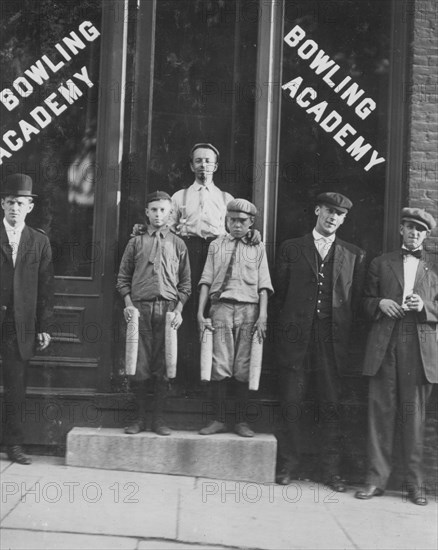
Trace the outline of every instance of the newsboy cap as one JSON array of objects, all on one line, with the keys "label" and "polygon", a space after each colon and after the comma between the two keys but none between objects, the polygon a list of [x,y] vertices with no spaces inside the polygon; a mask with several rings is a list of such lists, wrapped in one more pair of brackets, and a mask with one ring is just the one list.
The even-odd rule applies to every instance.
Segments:
[{"label": "newsboy cap", "polygon": [[331,206],[345,213],[350,210],[353,204],[347,197],[339,193],[333,192],[326,192],[318,195],[316,199],[317,204],[323,204]]},{"label": "newsboy cap", "polygon": [[227,212],[239,212],[247,214],[251,216],[255,216],[257,212],[255,205],[248,201],[244,199],[237,198],[230,201],[227,205]]},{"label": "newsboy cap", "polygon": [[166,200],[170,201],[172,200],[169,194],[165,192],[157,190],[148,194],[146,198],[146,206],[147,206],[152,202],[162,200]]},{"label": "newsboy cap", "polygon": [[402,209],[401,216],[401,221],[411,221],[416,223],[422,226],[427,230],[433,230],[436,226],[436,222],[432,215],[427,212],[423,209],[417,208],[411,208],[407,207]]},{"label": "newsboy cap", "polygon": [[209,143],[197,143],[191,148],[190,153],[190,159],[194,158],[193,157],[193,154],[197,149],[201,148],[210,149],[215,153],[217,158],[217,163],[219,160],[220,155],[218,150],[216,147]]},{"label": "newsboy cap", "polygon": [[18,196],[37,197],[38,195],[32,193],[33,183],[31,177],[25,174],[18,173],[7,176],[2,183],[0,195],[5,196]]}]

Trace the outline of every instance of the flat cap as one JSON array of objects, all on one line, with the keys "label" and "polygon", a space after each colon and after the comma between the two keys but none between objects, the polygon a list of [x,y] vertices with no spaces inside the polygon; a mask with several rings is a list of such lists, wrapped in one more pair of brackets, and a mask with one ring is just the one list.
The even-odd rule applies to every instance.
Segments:
[{"label": "flat cap", "polygon": [[25,174],[18,173],[7,176],[2,183],[0,195],[5,196],[18,196],[37,197],[38,195],[32,193],[32,189],[33,183],[31,177]]},{"label": "flat cap", "polygon": [[401,216],[401,221],[411,221],[416,223],[422,226],[427,230],[433,230],[436,226],[436,222],[432,215],[427,212],[423,209],[417,208],[411,208],[407,207],[402,209]]},{"label": "flat cap", "polygon": [[239,212],[247,214],[251,216],[255,216],[257,214],[257,210],[254,204],[244,199],[237,198],[230,201],[227,205],[227,212]]},{"label": "flat cap", "polygon": [[168,193],[161,191],[157,190],[148,194],[146,198],[146,206],[150,203],[154,201],[165,200],[172,201],[171,197]]},{"label": "flat cap", "polygon": [[218,162],[220,155],[218,150],[216,147],[209,143],[197,143],[191,148],[190,155],[191,160],[193,156],[193,154],[197,149],[201,148],[210,149],[216,154],[217,160]]},{"label": "flat cap", "polygon": [[333,192],[326,192],[320,194],[316,197],[316,201],[318,204],[322,203],[334,207],[340,211],[345,213],[350,210],[353,204],[347,197],[339,193]]}]

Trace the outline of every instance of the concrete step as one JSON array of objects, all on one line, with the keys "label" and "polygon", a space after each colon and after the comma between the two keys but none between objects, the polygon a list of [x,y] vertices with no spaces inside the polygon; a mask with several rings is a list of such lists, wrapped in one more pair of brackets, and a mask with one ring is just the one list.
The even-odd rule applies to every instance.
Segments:
[{"label": "concrete step", "polygon": [[249,481],[263,483],[273,482],[275,478],[276,450],[276,438],[269,434],[257,434],[252,438],[243,438],[232,433],[227,433],[204,436],[188,431],[175,431],[169,436],[159,436],[151,432],[144,432],[134,435],[125,435],[121,429],[107,428],[103,429],[95,428],[75,427],[67,435],[66,465],[73,466],[167,474],[171,474],[229,480]]}]

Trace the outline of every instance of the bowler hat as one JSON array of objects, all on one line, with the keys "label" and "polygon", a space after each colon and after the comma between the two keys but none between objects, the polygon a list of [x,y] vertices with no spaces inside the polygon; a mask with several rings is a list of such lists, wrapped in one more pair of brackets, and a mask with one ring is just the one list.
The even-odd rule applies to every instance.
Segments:
[{"label": "bowler hat", "polygon": [[318,195],[316,199],[317,204],[323,204],[331,206],[344,213],[350,210],[353,204],[347,197],[339,193],[333,192],[326,192]]},{"label": "bowler hat", "polygon": [[436,226],[436,222],[432,215],[427,212],[423,209],[417,208],[411,208],[407,207],[402,209],[401,218],[402,221],[410,221],[414,222],[423,227],[427,230],[433,230]]},{"label": "bowler hat", "polygon": [[248,201],[244,199],[237,198],[230,201],[227,205],[227,212],[239,212],[247,214],[251,216],[255,216],[257,212],[255,205]]},{"label": "bowler hat", "polygon": [[17,173],[8,176],[3,180],[0,194],[3,196],[18,196],[37,197],[38,195],[32,193],[32,189],[33,183],[31,177],[25,174]]},{"label": "bowler hat", "polygon": [[156,201],[162,200],[166,200],[170,201],[172,200],[169,194],[165,192],[157,190],[148,194],[146,198],[146,206],[150,203]]}]

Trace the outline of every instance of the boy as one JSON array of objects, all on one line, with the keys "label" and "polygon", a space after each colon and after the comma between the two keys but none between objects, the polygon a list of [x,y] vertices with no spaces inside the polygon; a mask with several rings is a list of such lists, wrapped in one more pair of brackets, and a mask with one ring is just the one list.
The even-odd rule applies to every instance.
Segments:
[{"label": "boy", "polygon": [[158,191],[147,195],[145,212],[149,222],[145,233],[131,239],[126,247],[121,263],[116,287],[125,301],[124,315],[126,322],[130,320],[136,307],[139,311],[139,346],[136,371],[130,381],[137,405],[138,417],[133,424],[125,428],[125,433],[136,434],[145,430],[145,419],[147,384],[153,378],[155,387],[152,409],[152,430],[159,435],[170,435],[171,431],[166,425],[162,416],[167,389],[164,346],[166,313],[174,311],[172,326],[175,330],[179,328],[182,322],[181,312],[191,292],[190,266],[186,246],[183,241],[169,230],[168,223],[172,206],[171,197],[166,193]]},{"label": "boy", "polygon": [[[252,334],[257,333],[258,339],[264,339],[266,335],[268,294],[273,292],[263,243],[249,245],[248,233],[256,216],[256,207],[245,199],[233,199],[228,203],[226,219],[230,233],[220,236],[210,244],[208,255],[199,285],[200,292],[199,296],[198,323],[201,334],[206,330],[213,330],[213,361],[211,381],[212,396],[215,407],[215,418],[198,433],[208,435],[226,431],[225,412],[226,384],[231,377],[235,377],[240,414],[236,417],[235,432],[242,437],[252,437],[254,433],[243,419],[243,414],[248,397],[248,381]],[[211,302],[210,315],[213,328],[210,328],[203,314],[209,297]]]}]

